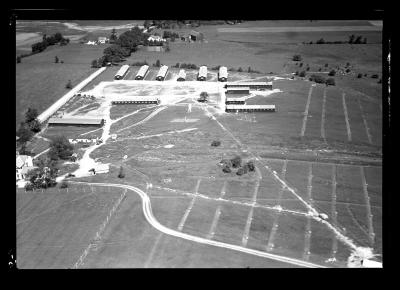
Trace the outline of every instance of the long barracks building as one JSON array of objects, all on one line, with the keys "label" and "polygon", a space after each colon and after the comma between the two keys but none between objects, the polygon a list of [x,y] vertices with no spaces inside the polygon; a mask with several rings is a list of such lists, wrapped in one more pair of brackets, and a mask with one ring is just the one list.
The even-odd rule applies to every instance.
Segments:
[{"label": "long barracks building", "polygon": [[226,105],[226,112],[276,112],[275,105]]},{"label": "long barracks building", "polygon": [[225,88],[229,90],[231,88],[241,88],[246,87],[250,89],[257,90],[268,90],[266,89],[272,90],[272,82],[248,82],[236,83],[228,82],[225,86]]}]

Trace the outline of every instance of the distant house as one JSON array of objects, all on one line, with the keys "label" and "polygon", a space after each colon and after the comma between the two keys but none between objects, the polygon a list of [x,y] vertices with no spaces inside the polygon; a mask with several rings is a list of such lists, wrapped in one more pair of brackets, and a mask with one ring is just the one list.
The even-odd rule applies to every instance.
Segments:
[{"label": "distant house", "polygon": [[190,40],[195,41],[202,41],[204,40],[204,36],[203,33],[193,30],[192,30],[189,35],[190,35]]},{"label": "distant house", "polygon": [[33,165],[33,160],[31,156],[25,155],[21,155],[17,154],[16,159],[16,180],[24,180],[26,177],[27,173],[31,170],[38,167],[34,166]]},{"label": "distant house", "polygon": [[90,45],[97,45],[96,41],[89,41],[85,44]]},{"label": "distant house", "polygon": [[108,38],[104,37],[98,37],[98,43],[102,44],[106,44],[109,40]]},{"label": "distant house", "polygon": [[165,39],[160,36],[156,35],[152,35],[150,36],[149,36],[147,40],[151,42],[157,41],[160,42],[166,42],[166,39]]}]

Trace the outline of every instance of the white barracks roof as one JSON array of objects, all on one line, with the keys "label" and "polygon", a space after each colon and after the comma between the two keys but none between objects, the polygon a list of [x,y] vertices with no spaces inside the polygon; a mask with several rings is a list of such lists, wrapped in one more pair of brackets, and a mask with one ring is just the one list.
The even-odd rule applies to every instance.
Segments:
[{"label": "white barracks roof", "polygon": [[207,67],[205,66],[201,66],[199,69],[199,77],[204,76],[202,77],[207,77]]},{"label": "white barracks roof", "polygon": [[116,96],[111,98],[111,101],[116,102],[122,102],[139,101],[157,101],[160,99],[156,96]]},{"label": "white barracks roof", "polygon": [[116,75],[121,76],[123,76],[129,68],[129,65],[123,65],[116,74]]},{"label": "white barracks roof", "polygon": [[243,82],[239,83],[231,82],[227,82],[226,86],[233,86],[231,87],[238,86],[259,86],[272,85],[272,82]]},{"label": "white barracks roof", "polygon": [[226,89],[229,91],[234,91],[238,90],[236,91],[250,90],[250,87],[230,87]]},{"label": "white barracks roof", "polygon": [[227,78],[228,76],[227,67],[221,66],[219,69],[219,77],[222,78],[222,77]]},{"label": "white barracks roof", "polygon": [[144,76],[146,73],[149,67],[148,65],[143,65],[139,70],[136,76],[140,76],[144,77]]},{"label": "white barracks roof", "polygon": [[90,124],[99,125],[101,124],[103,119],[101,118],[50,118],[48,122],[50,124]]},{"label": "white barracks roof", "polygon": [[275,110],[275,105],[226,105],[226,109],[234,109],[232,110],[239,109],[256,109],[260,109]]},{"label": "white barracks roof", "polygon": [[179,71],[178,78],[182,78],[185,79],[186,78],[186,74],[184,70],[185,69],[182,69]]},{"label": "white barracks roof", "polygon": [[168,70],[168,66],[164,65],[162,66],[161,67],[157,75],[157,77],[164,77],[164,79],[166,75]]},{"label": "white barracks roof", "polygon": [[227,97],[226,100],[228,102],[237,101],[244,102],[246,101],[246,97],[236,97],[238,98]]}]

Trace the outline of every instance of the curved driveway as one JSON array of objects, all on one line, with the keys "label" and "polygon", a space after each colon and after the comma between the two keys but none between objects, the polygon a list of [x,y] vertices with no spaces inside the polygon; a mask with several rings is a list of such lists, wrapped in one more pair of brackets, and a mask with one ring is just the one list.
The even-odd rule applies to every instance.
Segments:
[{"label": "curved driveway", "polygon": [[225,248],[242,252],[258,256],[292,264],[298,266],[302,267],[317,268],[325,268],[324,266],[296,259],[273,254],[239,246],[225,243],[200,237],[194,236],[171,229],[164,226],[157,221],[152,212],[150,199],[146,193],[140,189],[136,187],[128,185],[123,184],[101,183],[93,183],[85,182],[69,181],[72,183],[81,183],[100,186],[108,186],[122,188],[130,190],[135,192],[141,197],[143,213],[146,219],[153,227],[162,232],[169,235],[200,243]]}]

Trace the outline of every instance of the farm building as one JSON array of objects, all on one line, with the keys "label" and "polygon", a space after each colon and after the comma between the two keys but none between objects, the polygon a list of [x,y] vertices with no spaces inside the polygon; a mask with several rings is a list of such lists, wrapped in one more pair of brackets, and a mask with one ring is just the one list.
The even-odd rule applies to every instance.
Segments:
[{"label": "farm building", "polygon": [[165,78],[167,74],[168,70],[168,66],[164,65],[162,65],[156,77],[156,80],[161,81],[163,81]]},{"label": "farm building", "polygon": [[224,103],[229,104],[240,104],[244,105],[245,103],[246,98],[244,97],[236,98],[232,98],[228,97],[227,99],[226,97],[226,102]]},{"label": "farm building", "polygon": [[102,44],[106,44],[108,41],[107,37],[98,37],[98,43]]},{"label": "farm building", "polygon": [[140,80],[144,79],[145,76],[149,68],[149,66],[147,65],[143,65],[139,70],[137,74],[136,75],[135,80]]},{"label": "farm building", "polygon": [[177,81],[185,81],[186,79],[186,74],[184,70],[182,68],[179,72],[178,76]]},{"label": "farm building", "polygon": [[203,81],[207,80],[207,66],[202,66],[199,68],[199,72],[198,75],[197,80],[202,81]]},{"label": "farm building", "polygon": [[221,82],[226,82],[228,77],[227,67],[222,66],[219,68],[218,79]]},{"label": "farm building", "polygon": [[160,102],[159,98],[158,97],[150,96],[141,97],[137,96],[132,96],[128,97],[119,97],[113,100],[112,99],[112,104],[114,105],[125,104],[159,104]]},{"label": "farm building", "polygon": [[120,80],[118,79],[122,79],[125,75],[129,68],[129,65],[123,65],[118,71],[115,76],[115,79]]},{"label": "farm building", "polygon": [[50,126],[71,126],[69,125],[76,126],[96,126],[100,127],[104,125],[104,119],[100,118],[50,118],[48,122],[49,127]]},{"label": "farm building", "polygon": [[190,36],[190,40],[193,41],[200,41],[204,40],[204,36],[203,33],[196,31],[192,30],[189,35]]},{"label": "farm building", "polygon": [[225,88],[240,87],[249,87],[250,89],[263,90],[268,89],[272,90],[272,82],[252,82],[234,83],[230,83],[228,82],[225,86]]},{"label": "farm building", "polygon": [[226,94],[249,94],[250,88],[248,87],[231,87],[227,88]]},{"label": "farm building", "polygon": [[275,105],[226,105],[226,112],[275,112]]},{"label": "farm building", "polygon": [[147,40],[151,42],[156,42],[154,41],[160,42],[160,41],[164,42],[167,40],[163,38],[160,36],[156,35],[152,35],[150,36],[149,36]]}]

